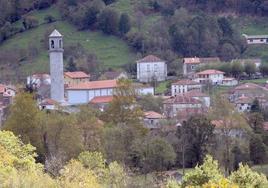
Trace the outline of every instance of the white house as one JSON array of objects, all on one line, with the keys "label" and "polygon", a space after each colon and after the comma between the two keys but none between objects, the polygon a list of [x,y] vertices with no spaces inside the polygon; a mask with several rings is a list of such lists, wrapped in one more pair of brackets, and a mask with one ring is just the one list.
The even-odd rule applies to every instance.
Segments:
[{"label": "white house", "polygon": [[115,80],[102,80],[100,81],[96,81],[86,82],[71,86],[66,89],[67,95],[68,103],[73,105],[82,104],[86,104],[90,101],[95,97],[102,96],[111,96],[113,95],[113,91],[117,86],[117,81]]},{"label": "white house", "polygon": [[176,95],[185,93],[192,90],[197,90],[201,91],[202,87],[202,85],[200,83],[187,79],[183,80],[180,80],[174,83],[172,83],[171,88],[171,92],[172,96],[176,96]]},{"label": "white house", "polygon": [[42,110],[55,110],[57,106],[58,105],[59,105],[55,100],[47,98],[47,99],[42,100],[39,105],[39,108]]},{"label": "white house", "polygon": [[97,96],[99,97],[94,97],[89,103],[89,104],[98,109],[101,111],[104,111],[112,101],[113,100],[113,96]]},{"label": "white house", "polygon": [[249,97],[243,96],[241,97],[239,97],[235,102],[235,106],[238,112],[246,112],[250,111],[253,101],[253,99]]},{"label": "white house", "polygon": [[146,84],[136,83],[134,83],[132,84],[135,89],[136,93],[139,95],[154,95],[154,87],[151,86]]},{"label": "white house", "polygon": [[225,77],[222,81],[222,85],[225,86],[234,86],[238,85],[238,80],[234,79],[236,78],[231,78]]},{"label": "white house", "polygon": [[212,69],[210,69],[200,72],[199,71],[196,75],[197,78],[194,80],[202,84],[211,83],[213,85],[221,85],[223,81],[224,77],[224,72]]},{"label": "white house", "polygon": [[27,77],[27,85],[31,85],[33,87],[37,89],[39,88],[41,84],[50,85],[51,83],[51,78],[49,74],[34,74],[32,75]]},{"label": "white house", "polygon": [[166,80],[167,76],[167,67],[166,62],[157,57],[153,55],[148,55],[142,59],[137,61],[137,79],[141,82],[147,83],[155,80],[156,81],[162,81]]},{"label": "white house", "polygon": [[249,35],[243,34],[243,35],[246,39],[247,40],[247,44],[268,44],[268,35]]}]

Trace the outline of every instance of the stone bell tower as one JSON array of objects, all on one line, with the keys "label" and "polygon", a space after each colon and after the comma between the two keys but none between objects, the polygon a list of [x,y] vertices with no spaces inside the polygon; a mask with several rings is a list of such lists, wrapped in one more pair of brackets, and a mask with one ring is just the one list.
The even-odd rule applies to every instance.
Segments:
[{"label": "stone bell tower", "polygon": [[64,84],[63,65],[63,36],[56,30],[54,30],[49,37],[49,48],[50,66],[51,86],[50,91],[51,95],[51,99],[52,99],[62,104],[65,100],[64,99]]}]

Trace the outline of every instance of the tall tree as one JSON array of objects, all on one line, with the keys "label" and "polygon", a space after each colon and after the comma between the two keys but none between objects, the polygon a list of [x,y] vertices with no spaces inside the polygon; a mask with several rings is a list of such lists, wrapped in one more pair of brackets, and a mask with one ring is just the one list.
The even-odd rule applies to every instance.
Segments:
[{"label": "tall tree", "polygon": [[125,35],[131,28],[130,18],[129,18],[128,14],[124,13],[120,16],[119,25],[119,31],[121,35]]},{"label": "tall tree", "polygon": [[253,76],[251,75],[256,73],[256,65],[253,63],[246,63],[244,66],[244,68],[247,75],[248,73],[249,77]]},{"label": "tall tree", "polygon": [[182,151],[182,154],[186,156],[182,158],[188,158],[188,166],[194,166],[198,163],[202,161],[212,140],[214,134],[213,133],[214,127],[211,123],[209,119],[204,116],[195,116],[197,117],[192,117],[186,122],[184,122],[182,126],[177,128],[177,136],[180,140],[182,137],[184,141],[186,141],[187,148],[183,148],[187,150],[186,151]]},{"label": "tall tree", "polygon": [[99,17],[98,24],[99,22],[99,27],[103,32],[104,33],[110,35],[112,34],[113,35],[117,34],[118,30],[119,17],[117,12],[116,11],[112,9],[107,8],[103,10]]}]

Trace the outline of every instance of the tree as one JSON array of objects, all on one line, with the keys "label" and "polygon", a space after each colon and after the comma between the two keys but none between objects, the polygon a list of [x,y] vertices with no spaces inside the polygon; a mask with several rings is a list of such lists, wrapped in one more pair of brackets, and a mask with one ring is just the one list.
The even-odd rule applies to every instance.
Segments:
[{"label": "tree", "polygon": [[99,22],[99,27],[103,32],[104,33],[109,35],[113,35],[117,34],[118,30],[119,17],[117,12],[116,11],[112,9],[106,8],[101,13],[99,17],[98,24]]},{"label": "tree", "polygon": [[234,77],[239,79],[240,75],[242,74],[244,70],[242,65],[240,65],[242,64],[238,62],[234,62],[233,64],[232,62],[232,72],[231,70],[233,77],[234,75]]},{"label": "tree", "polygon": [[224,43],[220,48],[220,54],[219,54],[222,60],[227,61],[229,61],[233,59],[238,55],[235,48],[232,44],[228,43]]},{"label": "tree", "polygon": [[11,131],[16,135],[20,136],[23,142],[27,143],[31,143],[33,145],[38,148],[38,153],[43,153],[44,151],[43,145],[41,139],[42,141],[42,134],[43,120],[44,116],[42,112],[37,108],[36,102],[31,94],[25,93],[20,93],[15,97],[15,101],[14,103],[11,107],[10,115],[9,115],[5,124],[4,125],[4,129],[7,130]]},{"label": "tree", "polygon": [[33,17],[28,16],[24,18],[22,24],[23,22],[23,25],[26,31],[27,30],[38,26],[38,20]]},{"label": "tree", "polygon": [[136,100],[136,92],[133,86],[132,87],[132,83],[130,80],[122,79],[121,79],[116,82],[118,86],[115,90],[113,95],[113,99],[107,110],[103,116],[106,121],[109,122],[118,123],[122,123],[139,122],[139,119],[143,114],[141,110],[138,106]]},{"label": "tree", "polygon": [[261,137],[260,137],[257,135],[253,135],[250,140],[250,144],[249,148],[250,152],[250,156],[251,162],[252,160],[254,164],[261,164],[265,162],[267,156],[266,153],[265,145],[263,143]]},{"label": "tree", "polygon": [[261,111],[261,107],[258,99],[256,98],[255,98],[252,104],[251,109],[251,113],[260,113]]},{"label": "tree", "polygon": [[70,57],[67,64],[66,71],[72,72],[77,71],[77,67],[75,61],[74,63],[74,58],[72,57]]},{"label": "tree", "polygon": [[268,182],[267,179],[264,174],[260,174],[256,172],[255,172],[247,165],[240,164],[239,167],[239,169],[231,174],[229,178],[232,182],[237,184],[238,186],[242,188],[253,187],[259,187],[262,185],[267,183]]},{"label": "tree", "polygon": [[244,68],[247,75],[248,73],[249,77],[251,77],[251,75],[256,73],[256,65],[253,63],[246,63],[244,66]]},{"label": "tree", "polygon": [[191,186],[201,186],[209,182],[216,182],[220,181],[223,177],[223,176],[220,170],[218,162],[214,160],[213,159],[211,156],[207,155],[204,160],[203,164],[199,166],[196,166],[194,170],[186,174],[183,179],[182,186],[182,187]]},{"label": "tree", "polygon": [[119,25],[119,31],[121,35],[125,35],[131,28],[130,18],[129,18],[128,14],[124,13],[120,16]]},{"label": "tree", "polygon": [[77,187],[78,184],[81,187],[96,188],[100,188],[101,186],[98,182],[97,178],[93,171],[90,170],[83,167],[83,164],[76,160],[71,160],[64,168],[62,171],[61,175],[59,178],[60,186],[68,188]]},{"label": "tree", "polygon": [[209,119],[208,119],[204,116],[194,116],[196,117],[192,117],[186,122],[184,122],[182,126],[177,128],[177,133],[176,133],[179,140],[183,139],[184,143],[182,144],[187,145],[187,146],[184,151],[181,151],[184,158],[189,159],[189,161],[186,161],[187,166],[195,166],[197,163],[202,161],[204,156],[205,156],[207,149],[210,144],[211,140],[213,136],[214,127],[211,123]]},{"label": "tree", "polygon": [[261,73],[262,73],[263,76],[267,76],[268,74],[268,65],[266,64],[261,64],[259,68]]},{"label": "tree", "polygon": [[232,38],[233,33],[233,29],[229,20],[225,17],[222,17],[218,19],[218,23],[220,27],[220,28],[222,31],[224,37]]},{"label": "tree", "polygon": [[153,171],[162,171],[169,168],[170,166],[174,164],[176,156],[172,146],[166,141],[164,139],[155,137],[157,138],[145,138],[145,140],[137,140],[133,145],[131,149],[132,150],[132,154],[135,160],[136,161],[135,166],[141,168],[143,173],[147,173]]},{"label": "tree", "polygon": [[261,133],[263,130],[263,126],[264,120],[263,115],[257,112],[253,113],[252,113],[247,116],[249,116],[248,119],[249,124],[255,133]]},{"label": "tree", "polygon": [[107,5],[111,4],[117,1],[118,0],[103,0],[103,2]]},{"label": "tree", "polygon": [[162,106],[163,101],[161,97],[157,97],[150,95],[144,95],[146,96],[141,96],[138,100],[138,104],[142,106],[140,107],[145,111],[154,111],[160,113],[162,112],[162,108],[163,104]]}]

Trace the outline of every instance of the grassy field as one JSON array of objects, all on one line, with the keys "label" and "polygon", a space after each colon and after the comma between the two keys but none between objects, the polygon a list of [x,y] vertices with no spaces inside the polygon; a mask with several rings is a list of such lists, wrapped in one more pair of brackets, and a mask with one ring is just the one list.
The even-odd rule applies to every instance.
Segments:
[{"label": "grassy field", "polygon": [[264,79],[266,78],[262,79],[258,79],[248,80],[242,80],[241,83],[252,83],[261,84],[265,84],[268,80],[268,78]]},{"label": "grassy field", "polygon": [[[48,53],[44,43],[44,37],[47,30],[52,30],[55,28],[59,30],[64,36],[64,46],[68,45],[80,43],[89,53],[95,53],[98,59],[102,64],[106,68],[116,68],[126,64],[134,61],[136,57],[125,42],[117,37],[104,35],[100,32],[82,31],[77,31],[75,27],[68,23],[69,22],[59,20],[59,21],[49,24],[42,24],[45,22],[43,20],[46,15],[53,15],[56,19],[60,18],[59,14],[56,9],[53,7],[48,9],[36,12],[35,11],[29,14],[30,15],[38,19],[40,26],[22,33],[17,34],[10,39],[6,41],[0,46],[0,50],[5,50],[14,48],[27,50],[30,44],[34,45],[38,48],[39,54],[37,58],[31,63],[27,62],[22,65],[21,71],[26,74],[34,72],[48,72]],[[19,26],[21,23],[21,21],[14,23]]]}]

